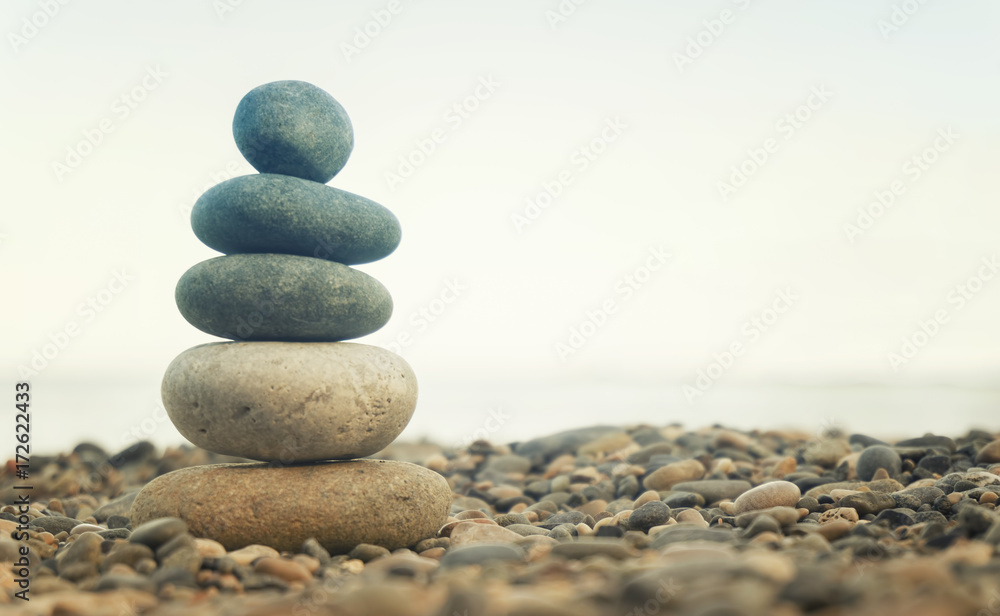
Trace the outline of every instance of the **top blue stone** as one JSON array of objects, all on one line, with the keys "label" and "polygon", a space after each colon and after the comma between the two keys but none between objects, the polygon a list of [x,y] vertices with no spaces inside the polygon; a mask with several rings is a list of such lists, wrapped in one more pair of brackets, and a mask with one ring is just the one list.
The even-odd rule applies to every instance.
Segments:
[{"label": "top blue stone", "polygon": [[311,84],[300,81],[278,81],[262,85],[248,92],[238,105],[233,122],[233,133],[238,148],[249,163],[260,172],[293,176],[325,184],[333,178],[346,164],[354,145],[353,128],[346,111],[330,94]]}]

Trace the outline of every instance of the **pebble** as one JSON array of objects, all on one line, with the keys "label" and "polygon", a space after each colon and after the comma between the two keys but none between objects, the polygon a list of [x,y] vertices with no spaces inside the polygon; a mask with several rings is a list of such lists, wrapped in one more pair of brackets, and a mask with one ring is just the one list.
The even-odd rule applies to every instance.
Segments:
[{"label": "pebble", "polygon": [[815,465],[826,468],[834,468],[842,458],[850,454],[851,450],[850,446],[846,440],[842,439],[823,439],[809,444],[805,449],[803,453],[803,458],[807,464]]},{"label": "pebble", "polygon": [[739,495],[734,502],[734,513],[738,515],[743,513],[775,507],[795,507],[802,495],[798,486],[786,481],[773,481],[762,484]]},{"label": "pebble", "polygon": [[943,475],[948,473],[951,466],[951,457],[948,455],[926,455],[918,462],[918,468],[926,471],[934,475]]},{"label": "pebble", "polygon": [[480,524],[473,521],[464,521],[459,523],[450,531],[451,545],[456,546],[477,543],[512,543],[521,539],[522,535],[503,527],[493,524]]},{"label": "pebble", "polygon": [[753,487],[749,482],[742,480],[712,480],[689,481],[674,485],[674,490],[697,493],[702,496],[708,505],[722,500],[730,500],[736,498]]},{"label": "pebble", "polygon": [[92,515],[98,523],[108,523],[109,528],[113,528],[109,523],[112,517],[118,516],[127,517],[133,502],[139,490],[135,489],[112,500],[93,511]]},{"label": "pebble", "polygon": [[671,491],[664,496],[663,501],[671,508],[694,507],[705,506],[705,498],[699,494],[691,492],[675,491]]},{"label": "pebble", "polygon": [[666,528],[656,534],[650,546],[656,550],[675,543],[683,543],[703,541],[725,543],[732,543],[735,538],[731,532],[727,530],[705,529],[698,526],[683,524],[677,524]]},{"label": "pebble", "polygon": [[192,208],[191,223],[195,235],[207,246],[225,254],[254,253],[278,253],[323,259],[347,265],[369,263],[386,257],[395,250],[401,240],[401,229],[397,218],[386,208],[360,196],[319,183],[284,175],[254,174],[230,179],[214,186],[201,196]]},{"label": "pebble", "polygon": [[955,441],[949,437],[928,434],[922,437],[907,439],[899,441],[895,443],[895,447],[908,448],[940,448],[954,454],[957,448]]},{"label": "pebble", "polygon": [[237,550],[232,551],[227,554],[228,558],[238,565],[243,566],[250,566],[256,559],[267,557],[277,558],[280,556],[278,551],[271,547],[260,544],[251,544]]},{"label": "pebble", "polygon": [[345,110],[330,94],[311,84],[301,81],[286,80],[272,82],[256,87],[245,95],[237,106],[233,122],[233,135],[239,150],[251,165],[261,173],[272,173],[294,176],[324,184],[332,179],[346,164],[354,145],[353,127]]},{"label": "pebble", "polygon": [[305,583],[311,580],[313,577],[304,565],[289,559],[270,557],[265,556],[257,559],[253,566],[253,571],[258,574],[270,575],[278,578],[290,583],[299,582]]},{"label": "pebble", "polygon": [[863,481],[871,481],[877,469],[885,469],[890,476],[898,476],[901,471],[902,461],[897,452],[890,447],[882,445],[874,445],[863,450],[858,458],[856,470],[858,478]]},{"label": "pebble", "polygon": [[580,559],[598,556],[609,558],[615,560],[622,560],[636,557],[638,552],[618,539],[599,537],[586,537],[572,541],[564,542],[553,546],[551,551],[553,555],[569,559]]},{"label": "pebble", "polygon": [[1000,438],[987,444],[981,449],[980,449],[975,458],[976,464],[989,464],[1000,463]]},{"label": "pebble", "polygon": [[199,538],[195,538],[193,543],[199,554],[204,558],[218,558],[226,555],[226,551],[224,546],[216,541],[209,539]]},{"label": "pebble", "polygon": [[782,525],[770,515],[764,514],[754,516],[749,522],[745,524],[745,529],[744,536],[749,537],[755,537],[763,533],[780,534]]},{"label": "pebble", "polygon": [[522,561],[525,557],[525,551],[518,546],[507,543],[496,544],[484,543],[482,544],[458,546],[446,552],[441,561],[441,566],[445,568],[474,564],[481,564],[491,561]]},{"label": "pebble", "polygon": [[[692,509],[687,509],[677,513],[675,519],[679,523],[685,523],[692,524],[699,527],[706,528],[710,526],[699,511]],[[665,523],[669,524],[669,520]]]},{"label": "pebble", "polygon": [[[68,532],[82,523],[75,519],[64,516],[57,516],[48,516],[38,517],[31,521],[30,526],[55,534],[65,531]],[[92,530],[95,525],[88,525]]]},{"label": "pebble", "polygon": [[94,568],[95,572],[102,555],[101,543],[103,539],[95,533],[88,532],[78,536],[58,557],[58,568],[61,575],[71,567],[77,565],[83,565]]},{"label": "pebble", "polygon": [[673,489],[679,484],[696,480],[702,478],[707,470],[698,460],[690,459],[671,463],[659,468],[654,471],[643,480],[643,486],[648,490],[664,491]]},{"label": "pebble", "polygon": [[750,526],[756,518],[763,515],[769,517],[781,526],[789,526],[795,524],[800,518],[798,510],[792,507],[780,506],[747,512],[736,516],[735,520],[736,526],[741,528]]},{"label": "pebble", "polygon": [[365,273],[335,262],[315,258],[284,254],[233,254],[203,261],[189,268],[177,282],[175,300],[181,314],[190,324],[206,333],[223,338],[242,341],[331,342],[356,338],[375,332],[388,322],[393,306],[390,294],[380,282]]},{"label": "pebble", "polygon": [[188,527],[184,520],[178,517],[166,516],[157,516],[145,524],[139,523],[130,537],[129,541],[134,544],[141,544],[155,550],[176,537],[187,533]]},{"label": "pebble", "polygon": [[861,517],[870,514],[876,514],[883,510],[887,509],[894,508],[896,504],[894,499],[887,494],[875,492],[865,492],[846,496],[838,501],[838,505],[842,507],[854,508]]},{"label": "pebble", "polygon": [[[258,464],[227,464],[192,467],[157,477],[144,488],[133,504],[130,517],[135,525],[166,516],[181,517],[195,536],[216,540],[230,550],[253,544],[266,544],[280,550],[297,550],[309,537],[314,537],[331,553],[344,554],[361,543],[371,543],[391,549],[406,547],[435,534],[446,518],[453,493],[441,475],[410,463],[378,460],[351,461],[287,467]],[[212,495],[203,499],[191,499],[190,494]],[[336,500],[331,503],[330,494],[336,494]]]},{"label": "pebble", "polygon": [[363,457],[376,453],[395,439],[407,425],[417,404],[417,380],[411,368],[402,357],[378,347],[352,343],[310,343],[276,342],[237,343],[225,342],[198,346],[181,353],[168,367],[162,383],[162,401],[176,429],[196,445],[222,454],[282,463]]},{"label": "pebble", "polygon": [[647,532],[651,527],[665,524],[670,517],[670,508],[663,502],[658,500],[649,502],[634,510],[628,518],[628,527],[629,529]]},{"label": "pebble", "polygon": [[853,524],[859,521],[859,515],[857,510],[851,507],[843,506],[829,509],[820,514],[818,521],[821,525],[833,522],[839,520],[845,521]]},{"label": "pebble", "polygon": [[154,558],[154,552],[149,546],[135,543],[117,542],[106,556],[102,562],[101,571],[108,571],[114,566],[120,564],[127,565],[134,570],[142,560],[150,560]]}]

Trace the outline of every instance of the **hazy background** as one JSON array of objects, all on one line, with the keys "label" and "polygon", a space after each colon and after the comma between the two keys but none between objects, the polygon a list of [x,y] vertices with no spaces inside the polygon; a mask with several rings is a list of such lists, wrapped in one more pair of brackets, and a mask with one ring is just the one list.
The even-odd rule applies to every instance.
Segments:
[{"label": "hazy background", "polygon": [[[237,103],[250,88],[273,80],[302,79],[324,88],[344,105],[354,124],[357,145],[345,169],[330,184],[381,202],[401,219],[404,240],[393,256],[359,268],[381,280],[393,294],[396,312],[387,327],[361,342],[384,346],[408,334],[412,342],[400,350],[421,380],[421,402],[406,435],[456,444],[476,433],[508,441],[590,423],[648,422],[822,429],[831,424],[884,435],[961,431],[975,424],[997,430],[1000,282],[978,279],[981,261],[997,255],[1000,212],[994,186],[1000,154],[1000,41],[995,34],[1000,5],[989,0],[948,3],[873,0],[563,1],[526,2],[223,0],[48,2],[9,0],[3,7],[0,226],[4,380],[10,390],[37,353],[50,355],[32,377],[34,450],[56,451],[87,437],[113,448],[142,437],[167,445],[182,440],[156,408],[162,370],[182,350],[214,339],[184,322],[173,302],[174,284],[187,268],[216,254],[195,239],[186,215],[201,191],[229,176],[253,172],[234,146],[230,123]],[[438,128],[447,137],[402,182],[392,186],[387,176]],[[894,367],[889,358],[936,313],[947,319],[910,360]],[[769,141],[772,152],[743,185],[724,197],[718,185]],[[901,194],[853,236],[844,227],[895,181]],[[526,226],[513,220],[566,170],[572,181]],[[572,354],[559,353],[592,312],[610,301],[616,309]],[[745,350],[689,402],[700,373],[735,342]],[[787,289],[798,299],[765,330],[746,325]],[[619,285],[645,263],[653,248],[671,256],[627,296]],[[452,303],[435,302],[450,283],[465,288]],[[106,118],[111,128],[94,147],[84,141]],[[118,294],[107,290],[116,271],[132,278]],[[602,150],[582,168],[579,147]],[[454,105],[471,107],[457,127]],[[959,284],[978,290],[958,303]],[[421,308],[440,312],[421,325]],[[94,297],[102,311],[78,307]]]}]

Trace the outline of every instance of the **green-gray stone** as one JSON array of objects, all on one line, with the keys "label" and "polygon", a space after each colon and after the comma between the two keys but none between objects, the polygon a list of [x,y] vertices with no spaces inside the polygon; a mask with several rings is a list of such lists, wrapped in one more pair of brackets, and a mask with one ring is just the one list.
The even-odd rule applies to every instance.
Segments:
[{"label": "green-gray stone", "polygon": [[192,211],[191,222],[195,235],[208,246],[223,253],[286,253],[325,259],[349,265],[375,261],[388,255],[399,245],[401,232],[398,220],[388,209],[363,197],[322,184],[284,175],[258,174],[233,178],[211,188],[198,199]]},{"label": "green-gray stone", "polygon": [[238,148],[250,164],[262,173],[275,173],[294,176],[326,184],[346,165],[354,144],[353,128],[345,110],[330,94],[311,84],[300,81],[277,81],[259,86],[246,94],[237,107],[233,123],[233,134]]},{"label": "green-gray stone", "polygon": [[389,320],[392,310],[392,300],[387,290],[374,278],[339,263],[306,257],[280,254],[239,254],[215,258],[196,264],[180,278],[174,295],[181,313],[188,322],[206,333],[235,340],[325,341],[330,342],[360,337],[378,330]]}]

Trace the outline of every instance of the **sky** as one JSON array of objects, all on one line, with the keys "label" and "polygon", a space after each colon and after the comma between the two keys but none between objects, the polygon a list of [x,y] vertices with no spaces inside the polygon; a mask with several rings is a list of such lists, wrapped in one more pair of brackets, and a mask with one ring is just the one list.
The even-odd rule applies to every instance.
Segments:
[{"label": "sky", "polygon": [[183,0],[169,3],[10,0],[3,13],[0,182],[0,282],[5,290],[1,356],[9,384],[27,378],[48,407],[45,421],[97,438],[90,412],[120,416],[134,400],[103,403],[100,391],[132,386],[147,403],[171,359],[188,347],[215,340],[186,323],[173,304],[174,286],[184,270],[217,254],[196,240],[187,217],[196,197],[220,180],[255,172],[237,151],[231,133],[232,114],[243,95],[258,84],[287,79],[307,80],[332,94],[352,117],[356,144],[348,164],[329,184],[372,199],[392,210],[402,223],[403,242],[389,258],[359,267],[389,288],[396,308],[388,326],[358,342],[394,349],[413,365],[423,388],[418,413],[441,423],[454,405],[478,405],[470,429],[484,424],[491,401],[470,396],[445,404],[459,390],[504,390],[529,411],[532,387],[549,386],[547,409],[562,399],[580,402],[594,382],[622,401],[641,388],[690,412],[709,397],[742,387],[950,387],[995,391],[1000,363],[997,303],[1000,298],[1000,217],[993,180],[1000,153],[1000,45],[995,26],[1000,6],[987,0],[947,4],[896,0],[545,1],[469,2],[386,0],[345,3],[263,0]]}]

